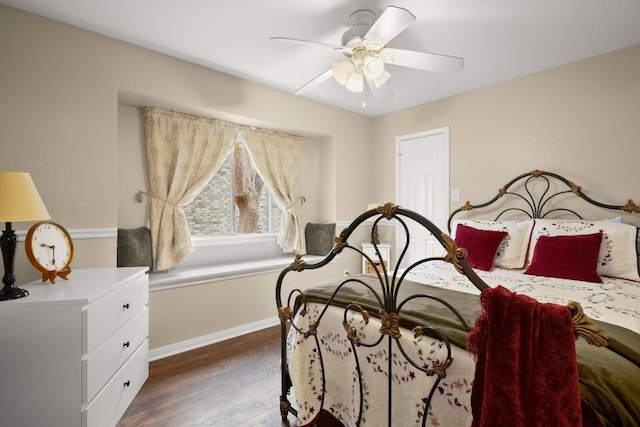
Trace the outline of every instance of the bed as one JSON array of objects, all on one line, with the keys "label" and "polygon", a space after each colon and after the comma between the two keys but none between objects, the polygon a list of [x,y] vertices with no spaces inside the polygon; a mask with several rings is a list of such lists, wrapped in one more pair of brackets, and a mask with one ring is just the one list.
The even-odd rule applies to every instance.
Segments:
[{"label": "bed", "polygon": [[[446,234],[420,214],[389,203],[363,213],[336,237],[332,251],[320,262],[308,264],[299,256],[279,274],[276,286],[276,299],[282,334],[282,387],[279,406],[284,421],[291,414],[297,417],[297,426],[445,426],[546,425],[635,426],[640,418],[640,278],[638,274],[638,228],[625,222],[640,210],[631,199],[624,205],[605,204],[586,195],[581,188],[559,174],[535,170],[513,178],[488,202],[473,204],[469,202],[451,214]],[[406,268],[387,271],[385,264],[366,255],[347,239],[360,227],[371,227],[371,222],[392,221],[403,231],[405,244],[396,247],[398,266],[410,251],[409,222],[425,227],[443,247],[440,255],[409,261]],[[288,286],[288,276],[324,267],[344,250],[352,250],[381,267],[373,274],[348,277],[310,286],[303,291]]]}]

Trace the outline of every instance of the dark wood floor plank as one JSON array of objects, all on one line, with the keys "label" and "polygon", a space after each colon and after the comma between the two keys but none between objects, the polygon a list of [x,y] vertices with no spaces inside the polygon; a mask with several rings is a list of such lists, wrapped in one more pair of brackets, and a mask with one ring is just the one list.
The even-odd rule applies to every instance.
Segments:
[{"label": "dark wood floor plank", "polygon": [[298,426],[293,416],[289,417],[290,424],[282,423],[279,408],[280,382],[280,327],[274,327],[219,343],[151,362],[149,378],[119,423],[118,427],[227,427]]}]

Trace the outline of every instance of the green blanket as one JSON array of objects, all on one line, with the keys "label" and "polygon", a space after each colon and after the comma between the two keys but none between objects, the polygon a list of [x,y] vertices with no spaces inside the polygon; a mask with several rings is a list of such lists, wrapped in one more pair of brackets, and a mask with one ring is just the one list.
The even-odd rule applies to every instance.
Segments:
[{"label": "green blanket", "polygon": [[[609,339],[608,348],[598,347],[589,344],[581,338],[576,341],[577,358],[582,396],[599,415],[605,426],[637,426],[640,419],[640,335],[622,327],[601,322],[593,321],[599,328],[607,332]],[[466,348],[466,338],[468,331],[465,327],[450,310],[440,303],[428,298],[419,298],[403,306],[401,313],[401,326],[411,330],[416,325],[437,327],[455,346]],[[440,298],[453,306],[469,328],[473,328],[475,321],[481,312],[479,296],[430,286],[405,280],[398,291],[396,302],[396,307],[409,296],[422,295]],[[344,307],[348,304],[357,304],[375,316],[380,309],[377,299],[363,283],[368,284],[381,296],[380,285],[376,276],[362,275],[347,280],[334,297],[332,304]],[[296,309],[304,301],[326,303],[342,280],[322,284],[304,292],[304,296],[298,298]]]}]

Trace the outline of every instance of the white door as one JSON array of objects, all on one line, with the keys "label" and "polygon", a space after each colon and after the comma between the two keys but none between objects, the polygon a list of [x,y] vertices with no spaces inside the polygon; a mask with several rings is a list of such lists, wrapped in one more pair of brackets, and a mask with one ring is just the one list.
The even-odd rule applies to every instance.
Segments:
[{"label": "white door", "polygon": [[[426,217],[445,232],[449,213],[449,128],[440,128],[433,130],[397,137],[396,142],[397,163],[396,168],[396,190],[398,205],[403,208],[415,211]],[[401,268],[406,267],[412,262],[425,257],[436,256],[441,256],[443,252],[442,246],[426,229],[410,219],[407,223],[411,238],[407,253],[403,259],[402,264],[398,265],[397,260],[406,240],[404,229],[398,225],[396,229],[396,265]]]}]

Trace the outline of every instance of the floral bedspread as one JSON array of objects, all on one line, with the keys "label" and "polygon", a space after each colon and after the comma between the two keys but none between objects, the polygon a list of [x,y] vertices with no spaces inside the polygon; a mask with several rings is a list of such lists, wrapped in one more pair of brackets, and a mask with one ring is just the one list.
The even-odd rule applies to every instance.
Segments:
[{"label": "floral bedspread", "polygon": [[[343,325],[345,309],[333,306],[328,308],[317,330],[317,336],[301,334],[292,328],[287,339],[289,371],[293,383],[300,426],[305,426],[313,421],[321,409],[330,413],[345,426],[357,425],[359,409],[363,406],[361,426],[387,425],[389,356],[392,352],[393,378],[392,426],[421,426],[427,396],[435,383],[434,396],[428,409],[427,426],[462,426],[471,424],[470,394],[475,365],[471,355],[465,350],[453,345],[449,348],[454,362],[447,370],[445,379],[427,375],[399,356],[400,349],[393,343],[390,348],[387,339],[375,343],[380,334],[381,321],[373,316],[366,324],[359,313],[348,311],[346,315],[350,324],[355,327],[364,345],[355,347],[355,354]],[[541,301],[565,305],[570,301],[579,301],[588,316],[603,322],[620,325],[640,334],[640,283],[603,277],[603,283],[590,283],[521,274],[521,270],[495,269],[491,272],[477,272],[491,286],[501,285],[516,292],[529,295]],[[408,280],[472,294],[480,293],[466,277],[457,273],[449,263],[434,262],[416,269],[407,276]],[[445,360],[448,349],[442,341],[422,335],[415,340],[411,331],[403,329],[399,346],[418,366],[429,367],[437,360]],[[303,330],[316,320],[324,308],[324,304],[308,303],[305,309],[298,312],[294,321]],[[361,392],[357,378],[356,358],[361,371],[363,387]],[[325,372],[324,385],[326,392],[323,399],[322,366]]]},{"label": "floral bedspread", "polygon": [[[386,339],[372,347],[358,347],[356,351],[362,373],[363,383],[362,396],[359,389],[353,352],[342,324],[344,309],[330,306],[329,311],[322,320],[317,333],[320,349],[316,349],[314,337],[301,335],[292,328],[288,338],[289,358],[289,369],[297,402],[299,425],[304,426],[313,421],[321,407],[328,411],[345,426],[356,426],[361,398],[364,410],[361,425],[366,426],[387,425],[388,396],[384,391],[387,387],[389,351]],[[428,426],[462,426],[471,424],[470,392],[475,365],[469,352],[451,345],[452,357],[456,360],[447,371],[447,376],[438,383],[428,419]],[[393,425],[404,426],[421,426],[425,406],[424,401],[437,378],[416,369],[398,354],[398,348],[393,345]],[[411,333],[405,333],[400,340],[404,349],[422,366],[431,365],[434,359],[446,359],[446,349],[443,342],[424,336],[414,340]],[[372,317],[366,326],[358,314],[350,315],[351,324],[357,327],[361,336],[372,340],[379,335],[380,321]],[[307,312],[295,320],[303,327],[308,325],[309,320],[316,319],[322,305],[313,303],[308,305]],[[322,383],[320,351],[326,374],[326,398],[322,405]]]},{"label": "floral bedspread", "polygon": [[[489,272],[476,270],[477,274],[489,285],[493,287],[501,285],[515,292],[528,295],[542,302],[548,302],[565,305],[570,301],[579,302],[588,317],[608,323],[622,326],[640,334],[640,282],[602,276],[603,283],[597,283],[523,274],[524,270],[495,268]],[[454,290],[475,294],[480,293],[468,280],[465,276],[456,273],[451,264],[439,261],[419,266],[407,275],[408,280]]]}]

